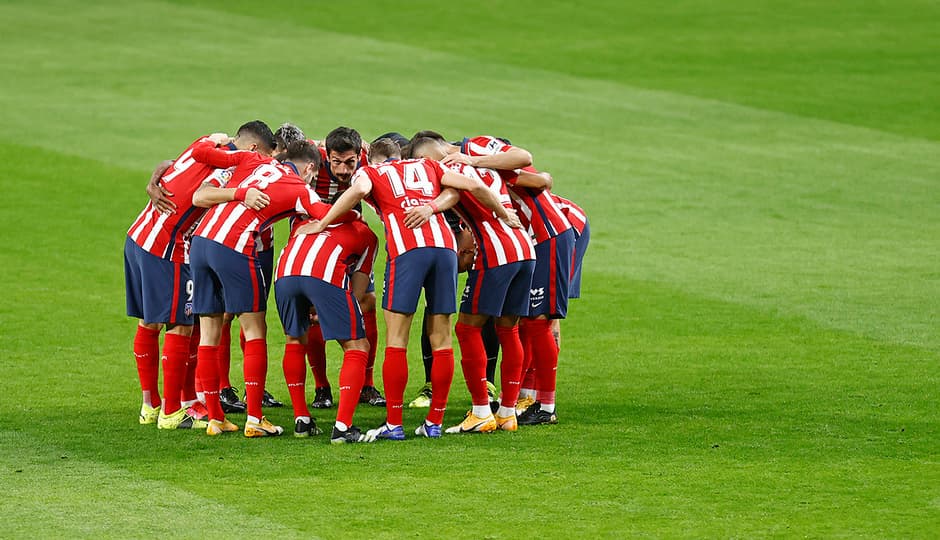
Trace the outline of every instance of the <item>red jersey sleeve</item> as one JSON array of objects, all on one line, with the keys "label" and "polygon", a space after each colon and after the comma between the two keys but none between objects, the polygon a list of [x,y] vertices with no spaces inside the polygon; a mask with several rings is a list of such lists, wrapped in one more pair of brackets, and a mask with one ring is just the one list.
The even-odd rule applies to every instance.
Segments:
[{"label": "red jersey sleeve", "polygon": [[211,140],[206,139],[194,146],[192,156],[198,162],[210,165],[217,168],[228,168],[238,165],[247,156],[254,152],[233,151],[218,149]]}]

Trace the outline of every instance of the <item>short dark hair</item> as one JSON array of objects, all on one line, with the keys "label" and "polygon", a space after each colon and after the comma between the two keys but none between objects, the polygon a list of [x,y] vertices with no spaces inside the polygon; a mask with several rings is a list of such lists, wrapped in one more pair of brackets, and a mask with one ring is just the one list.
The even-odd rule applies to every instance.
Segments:
[{"label": "short dark hair", "polygon": [[431,130],[423,130],[416,133],[411,139],[411,141],[421,138],[428,138],[437,140],[441,142],[447,142],[443,135],[435,131]]},{"label": "short dark hair", "polygon": [[277,148],[284,149],[292,142],[300,140],[306,140],[306,136],[302,130],[296,125],[289,123],[284,123],[274,132]]},{"label": "short dark hair", "polygon": [[289,143],[285,151],[277,156],[277,159],[282,162],[290,162],[313,163],[318,169],[321,164],[321,155],[318,147],[309,141],[304,139]]},{"label": "short dark hair", "polygon": [[368,155],[370,163],[376,161],[383,161],[389,158],[401,158],[401,150],[398,144],[390,138],[381,138],[370,144],[369,155]]},{"label": "short dark hair", "polygon": [[361,152],[362,148],[362,139],[359,133],[355,129],[341,126],[331,131],[327,136],[325,140],[325,146],[328,154],[332,152],[344,153],[350,151]]},{"label": "short dark hair", "polygon": [[410,140],[398,132],[389,132],[375,138],[373,144],[377,141],[381,139],[386,138],[390,139],[397,143],[400,148],[402,148],[411,142]]},{"label": "short dark hair", "polygon": [[243,137],[248,137],[254,140],[254,142],[264,149],[268,153],[273,152],[276,146],[277,142],[273,133],[267,124],[260,120],[248,122],[239,127],[236,136]]},{"label": "short dark hair", "polygon": [[418,154],[423,154],[424,150],[430,147],[437,148],[446,142],[440,139],[429,137],[416,137],[418,138],[413,138],[408,148],[409,158],[423,157]]}]

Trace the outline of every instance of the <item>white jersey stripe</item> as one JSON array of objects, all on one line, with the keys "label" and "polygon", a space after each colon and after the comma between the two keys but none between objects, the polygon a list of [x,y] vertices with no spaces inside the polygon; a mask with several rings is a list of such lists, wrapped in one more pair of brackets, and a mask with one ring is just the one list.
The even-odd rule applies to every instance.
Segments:
[{"label": "white jersey stripe", "polygon": [[214,235],[213,240],[224,245],[225,239],[228,233],[241,216],[247,211],[247,207],[239,203],[232,210],[229,216],[222,224],[218,232]]},{"label": "white jersey stripe", "polygon": [[255,234],[254,229],[259,223],[258,217],[251,221],[246,229],[242,233],[239,237],[234,249],[239,252],[243,251],[249,239]]},{"label": "white jersey stripe", "polygon": [[138,227],[132,229],[129,233],[130,237],[137,243],[138,238],[146,224],[150,221],[149,216],[150,212],[155,211],[151,203],[148,204],[138,217],[137,220],[139,223]]},{"label": "white jersey stripe", "polygon": [[212,239],[209,235],[215,224],[219,218],[221,214],[221,209],[223,205],[219,205],[210,209],[207,214],[203,219],[206,220],[204,225],[198,226],[205,231],[205,237]]},{"label": "white jersey stripe", "polygon": [[499,221],[500,225],[505,234],[509,237],[515,251],[517,260],[523,260],[527,258],[520,244],[515,231],[503,222]]},{"label": "white jersey stripe", "polygon": [[[293,268],[294,262],[301,247],[303,243],[299,237],[291,246],[291,250],[287,254],[287,256],[284,263],[284,267],[283,271],[285,275],[291,274]],[[283,257],[284,253],[280,256]]]},{"label": "white jersey stripe", "polygon": [[499,237],[489,222],[483,222],[482,224],[491,245],[497,256],[497,265],[503,265],[507,263],[507,259],[506,254]]},{"label": "white jersey stripe", "polygon": [[167,219],[169,218],[170,214],[161,213],[157,219],[147,238],[142,246],[145,250],[149,251],[153,246]]},{"label": "white jersey stripe", "polygon": [[322,247],[326,240],[326,235],[318,235],[312,246],[308,252],[300,271],[299,275],[308,276],[312,275],[312,271],[313,265],[319,251]]},{"label": "white jersey stripe", "polygon": [[389,214],[388,217],[389,228],[390,228],[397,252],[400,254],[405,252],[406,250],[403,238],[402,238],[400,229],[394,214]]},{"label": "white jersey stripe", "polygon": [[334,281],[333,276],[338,259],[342,251],[342,246],[337,245],[329,256],[323,275],[324,280],[331,283]]},{"label": "white jersey stripe", "polygon": [[442,214],[435,214],[430,221],[430,225],[434,241],[434,245],[438,247],[446,247],[446,246],[441,228],[441,219],[443,219]]}]

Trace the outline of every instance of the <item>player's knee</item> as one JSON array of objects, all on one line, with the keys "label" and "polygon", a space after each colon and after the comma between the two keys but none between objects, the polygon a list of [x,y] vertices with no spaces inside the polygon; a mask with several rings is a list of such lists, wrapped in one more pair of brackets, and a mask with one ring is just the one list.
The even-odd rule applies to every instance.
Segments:
[{"label": "player's knee", "polygon": [[376,296],[374,292],[368,292],[363,294],[361,298],[358,298],[358,300],[361,312],[366,313],[375,311],[376,305]]}]

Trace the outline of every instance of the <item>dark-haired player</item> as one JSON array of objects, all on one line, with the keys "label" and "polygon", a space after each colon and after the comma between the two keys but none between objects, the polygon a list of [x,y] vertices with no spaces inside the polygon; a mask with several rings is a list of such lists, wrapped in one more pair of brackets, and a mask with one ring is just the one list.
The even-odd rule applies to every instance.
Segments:
[{"label": "dark-haired player", "polygon": [[[472,232],[477,244],[477,256],[469,272],[455,330],[461,350],[461,363],[466,383],[472,398],[472,409],[460,424],[447,429],[446,433],[487,432],[499,429],[513,431],[517,429],[515,406],[521,380],[523,350],[517,326],[520,316],[527,316],[530,289],[535,263],[534,248],[526,232],[508,227],[470,193],[461,191],[460,202],[454,207]],[[486,378],[487,356],[482,335],[483,325],[492,318],[496,320],[496,333],[504,354],[501,368],[502,402],[494,417],[490,407]],[[511,208],[510,196],[502,178],[495,170],[454,163],[449,168],[466,176],[480,178],[507,208]],[[433,138],[420,138],[411,142],[412,156],[441,160],[447,155],[444,143]]]},{"label": "dark-haired player", "polygon": [[[210,420],[206,433],[213,435],[238,428],[225,419],[218,396],[217,355],[223,312],[238,314],[246,336],[244,371],[246,390],[247,418],[244,433],[246,437],[261,437],[281,434],[283,429],[268,422],[261,413],[263,391],[267,368],[265,308],[266,284],[257,257],[257,233],[282,219],[299,214],[320,215],[326,210],[309,185],[319,166],[320,155],[316,147],[306,141],[291,143],[281,156],[282,162],[249,153],[236,152],[232,153],[211,149],[194,153],[194,158],[217,167],[235,167],[228,185],[237,187],[224,189],[203,188],[194,194],[194,204],[211,207],[193,234],[192,267],[194,279],[194,310],[200,314],[201,338],[198,369],[203,383]],[[255,193],[267,200],[268,205],[259,210],[241,203]]]},{"label": "dark-haired player", "polygon": [[[358,301],[366,292],[376,253],[377,239],[366,223],[360,220],[332,225],[319,234],[307,235],[301,233],[291,237],[278,260],[275,293],[280,317],[287,337],[283,365],[295,416],[295,436],[311,435],[313,422],[305,401],[306,366],[304,361],[306,336],[310,320],[309,313],[312,306],[316,309],[323,338],[338,340],[345,352],[340,373],[340,398],[336,422],[331,435],[331,443],[360,443],[364,436],[352,421],[364,381],[369,345],[367,340]],[[297,222],[295,231],[304,223]]]},{"label": "dark-haired player", "polygon": [[[324,146],[320,148],[322,160],[314,188],[321,200],[332,201],[348,189],[353,174],[363,165],[367,163],[365,145],[358,131],[352,128],[341,126],[328,133],[324,141]],[[375,308],[376,300],[372,275],[370,277],[370,284],[360,303],[370,348],[365,381],[361,391],[360,402],[378,406],[385,406],[385,399],[376,388],[373,376],[378,332]],[[311,406],[315,408],[330,408],[334,404],[331,386],[327,376],[326,365],[326,345],[318,323],[313,323],[308,333],[307,354],[315,382],[315,395]]]},{"label": "dark-haired player", "polygon": [[[216,134],[195,140],[176,160],[161,164],[148,186],[151,201],[130,227],[125,245],[125,270],[128,314],[141,320],[133,343],[143,395],[140,417],[141,424],[157,423],[161,429],[195,428],[206,427],[204,423],[195,418],[196,412],[187,412],[180,399],[190,361],[190,337],[193,331],[192,286],[189,259],[189,246],[192,227],[206,210],[192,205],[192,195],[204,183],[216,186],[222,185],[214,177],[217,168],[197,162],[191,155],[200,149],[214,147],[226,137],[222,134]],[[240,126],[234,143],[244,150],[263,150],[264,124],[256,120]],[[164,372],[164,400],[162,404],[157,386],[159,359],[159,331],[164,324],[167,329],[163,352]]]},{"label": "dark-haired player", "polygon": [[[423,287],[431,315],[429,333],[434,351],[432,404],[426,419],[416,430],[416,434],[427,437],[439,437],[454,367],[454,360],[450,334],[450,314],[456,310],[456,242],[443,217],[436,213],[415,219],[406,210],[421,207],[436,212],[435,206],[443,186],[472,191],[480,201],[509,223],[518,226],[518,220],[479,179],[472,179],[442,168],[438,162],[430,160],[399,160],[400,149],[392,140],[382,139],[371,146],[369,157],[370,165],[357,172],[349,188],[338,200],[324,219],[311,227],[310,232],[319,232],[335,218],[353,207],[366,197],[379,213],[385,227],[388,262],[386,267],[383,306],[387,330],[383,374],[387,403],[387,422],[366,433],[366,441],[379,439],[402,440],[406,437],[402,426],[402,403],[408,375],[407,348],[410,326]],[[449,195],[451,206],[457,198],[454,193]]]}]

